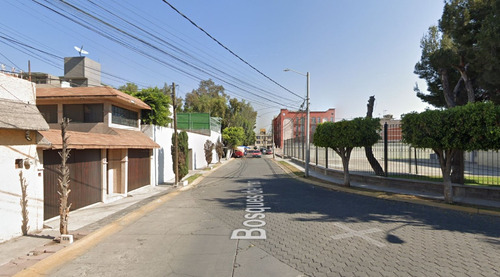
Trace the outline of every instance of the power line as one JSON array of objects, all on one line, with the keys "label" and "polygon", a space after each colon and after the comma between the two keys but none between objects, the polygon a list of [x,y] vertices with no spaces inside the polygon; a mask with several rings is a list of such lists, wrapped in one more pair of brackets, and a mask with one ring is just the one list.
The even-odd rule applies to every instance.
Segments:
[{"label": "power line", "polygon": [[[108,28],[109,28],[128,38],[138,42],[173,59],[181,64],[192,68],[205,74],[212,76],[226,84],[246,92],[247,93],[282,106],[282,103],[256,94],[253,92],[243,88],[222,78],[218,77],[210,72],[183,59],[175,56],[156,46],[142,38],[139,37],[113,25],[77,7],[62,0],[60,2],[71,9],[83,14],[87,16]],[[34,2],[56,13],[73,22],[94,32],[142,55],[150,59],[173,69],[186,75],[200,80],[203,79],[191,72],[169,63],[143,50],[142,50],[119,38],[106,32],[101,28],[92,25],[92,24],[81,18],[76,18],[70,17],[36,0],[31,0]]]},{"label": "power line", "polygon": [[304,98],[303,97],[297,94],[286,88],[253,66],[245,60],[231,50],[202,28],[196,24],[196,23],[181,12],[172,5],[167,1],[165,0],[161,0],[169,6],[176,12],[187,20],[193,25],[204,33],[222,47],[233,55],[263,76],[280,87],[284,89],[288,92],[300,98]]}]

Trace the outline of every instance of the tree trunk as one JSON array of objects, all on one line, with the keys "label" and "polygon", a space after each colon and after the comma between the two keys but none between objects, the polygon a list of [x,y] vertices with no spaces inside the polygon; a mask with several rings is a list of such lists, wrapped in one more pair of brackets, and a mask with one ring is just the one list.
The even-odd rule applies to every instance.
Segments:
[{"label": "tree trunk", "polygon": [[350,183],[349,164],[350,156],[352,149],[353,148],[349,148],[343,149],[345,148],[341,148],[339,149],[334,149],[334,150],[341,158],[343,166],[344,172],[344,186],[349,187],[350,187]]},{"label": "tree trunk", "polygon": [[59,183],[59,190],[58,192],[60,196],[60,231],[61,235],[68,235],[68,221],[71,204],[68,204],[68,199],[70,191],[69,186],[70,175],[69,168],[66,163],[69,156],[68,142],[68,138],[66,134],[66,129],[69,123],[69,118],[63,118],[63,122],[61,124],[62,148],[62,151],[59,153],[61,157],[60,174],[58,179]]},{"label": "tree trunk", "polygon": [[444,196],[444,201],[449,204],[453,203],[453,191],[451,177],[451,164],[452,158],[455,154],[456,150],[440,150],[434,149],[434,151],[437,155],[439,159],[441,169],[443,178]]},{"label": "tree trunk", "polygon": [[24,176],[23,178],[23,171],[21,170],[19,174],[21,187],[21,198],[20,202],[21,206],[22,224],[21,227],[22,233],[24,236],[28,235],[29,225],[28,227],[29,219],[28,214],[29,216],[28,207],[28,202],[27,189],[28,185]]},{"label": "tree trunk", "polygon": [[448,75],[448,71],[445,69],[440,69],[439,72],[441,76],[441,81],[443,89],[444,98],[448,108],[453,107],[456,105],[454,99],[453,92],[450,87],[449,82]]},{"label": "tree trunk", "polygon": [[467,99],[469,103],[474,103],[475,101],[475,95],[473,86],[471,81],[469,77],[468,78],[467,69],[468,65],[464,63],[464,58],[465,57],[461,56],[461,62],[459,67],[458,67],[461,77],[464,82],[467,94]]},{"label": "tree trunk", "polygon": [[[385,176],[385,175],[384,171],[379,163],[373,154],[373,150],[371,146],[367,147],[365,147],[365,154],[369,163],[377,176]],[[372,118],[373,111],[375,98],[374,96],[370,96],[367,106],[367,113],[366,118]]]},{"label": "tree trunk", "polygon": [[451,165],[451,181],[452,183],[461,184],[465,184],[464,172],[465,168],[464,159],[464,152],[462,151],[455,151],[455,152],[452,158]]}]

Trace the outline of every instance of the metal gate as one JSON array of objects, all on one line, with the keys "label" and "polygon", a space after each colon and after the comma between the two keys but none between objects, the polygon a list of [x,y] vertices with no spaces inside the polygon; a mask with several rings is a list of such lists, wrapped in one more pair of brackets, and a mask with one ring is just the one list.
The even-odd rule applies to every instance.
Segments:
[{"label": "metal gate", "polygon": [[[101,179],[102,174],[101,167],[101,150],[97,149],[87,150],[72,150],[70,152],[70,156],[67,162],[70,172],[70,183],[69,187],[71,191],[68,202],[71,203],[71,210],[75,210],[102,201],[102,197],[101,190],[102,186]],[[61,158],[59,154],[59,150],[45,150],[43,154],[44,166],[44,220],[54,217],[59,215],[59,200],[58,187],[59,167],[61,162]]]}]

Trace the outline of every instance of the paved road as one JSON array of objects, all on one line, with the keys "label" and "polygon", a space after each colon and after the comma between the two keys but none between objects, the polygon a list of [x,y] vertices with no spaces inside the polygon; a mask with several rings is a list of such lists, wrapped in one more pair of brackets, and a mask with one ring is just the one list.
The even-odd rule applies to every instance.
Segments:
[{"label": "paved road", "polygon": [[[447,210],[332,191],[315,187],[285,175],[279,166],[266,156],[261,159],[238,159],[228,163],[190,190],[182,192],[157,209],[100,243],[84,254],[52,272],[50,276],[500,276],[500,218],[473,215]],[[252,232],[233,232],[239,229],[256,229]]]}]

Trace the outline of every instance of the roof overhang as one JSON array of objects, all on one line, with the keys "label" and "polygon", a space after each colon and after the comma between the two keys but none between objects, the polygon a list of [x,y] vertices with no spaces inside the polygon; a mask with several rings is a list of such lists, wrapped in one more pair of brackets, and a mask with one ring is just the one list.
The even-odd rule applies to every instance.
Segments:
[{"label": "roof overhang", "polygon": [[[99,133],[80,132],[74,131],[67,131],[68,143],[68,148],[73,149],[148,149],[159,148],[161,147],[145,134],[139,131],[116,129],[118,128],[110,128],[111,132],[105,134]],[[47,131],[40,131],[40,133],[51,145],[46,148],[55,149],[62,149],[62,142],[61,131],[57,129],[51,129]]]}]

